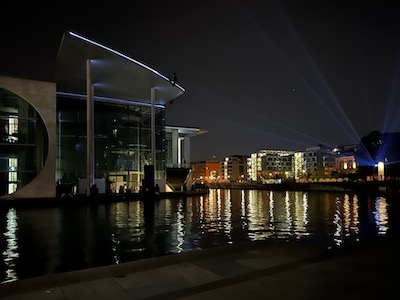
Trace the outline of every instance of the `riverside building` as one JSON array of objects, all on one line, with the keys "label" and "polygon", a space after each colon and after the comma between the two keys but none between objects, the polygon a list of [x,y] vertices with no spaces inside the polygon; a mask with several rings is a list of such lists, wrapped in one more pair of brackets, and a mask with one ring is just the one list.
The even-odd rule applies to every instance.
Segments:
[{"label": "riverside building", "polygon": [[283,178],[293,178],[295,173],[297,174],[299,171],[294,169],[297,165],[294,160],[295,151],[288,150],[270,149],[265,150],[261,150],[257,153],[252,153],[248,159],[248,178],[255,182],[260,181],[264,183],[271,183]]},{"label": "riverside building", "polygon": [[183,156],[190,165],[190,136],[204,132],[194,128],[167,127],[165,123],[165,105],[186,92],[184,88],[156,70],[110,48],[72,32],[66,32],[63,37],[56,61],[54,82],[43,82],[10,77],[0,76],[0,132],[1,136],[0,161],[0,198],[47,198],[56,197],[58,192],[85,194],[134,191],[139,191],[145,176],[145,166],[151,166],[151,175],[163,191],[167,183],[167,163],[179,165]]},{"label": "riverside building", "polygon": [[231,155],[233,156],[226,157],[221,163],[221,168],[223,176],[223,181],[232,182],[243,182],[247,181],[247,162],[248,156],[246,155]]}]

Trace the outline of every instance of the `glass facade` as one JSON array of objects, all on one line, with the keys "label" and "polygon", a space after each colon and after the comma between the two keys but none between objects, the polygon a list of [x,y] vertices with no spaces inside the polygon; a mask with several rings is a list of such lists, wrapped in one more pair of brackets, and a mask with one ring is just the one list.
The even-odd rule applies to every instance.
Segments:
[{"label": "glass facade", "polygon": [[[94,107],[94,151],[95,179],[104,179],[107,193],[131,192],[138,192],[142,184],[144,173],[144,166],[151,164],[151,108],[149,104],[130,101],[104,100],[95,100]],[[56,177],[58,184],[68,184],[74,186],[79,186],[79,179],[86,179],[86,98],[59,96],[57,98],[57,158]],[[165,179],[165,109],[161,106],[155,106],[156,139],[156,179]]]},{"label": "glass facade", "polygon": [[42,119],[32,105],[19,96],[4,89],[0,88],[0,196],[11,194],[26,185],[33,180],[42,169],[47,156],[48,146],[48,135]]}]

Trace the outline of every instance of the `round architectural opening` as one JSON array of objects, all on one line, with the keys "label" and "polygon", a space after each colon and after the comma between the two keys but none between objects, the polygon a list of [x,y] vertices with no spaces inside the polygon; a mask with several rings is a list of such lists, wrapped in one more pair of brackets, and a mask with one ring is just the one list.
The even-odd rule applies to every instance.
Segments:
[{"label": "round architectural opening", "polygon": [[0,88],[0,196],[11,194],[25,186],[30,182],[39,174],[43,167],[47,157],[48,151],[48,134],[43,121],[38,112],[23,98],[7,90]]}]

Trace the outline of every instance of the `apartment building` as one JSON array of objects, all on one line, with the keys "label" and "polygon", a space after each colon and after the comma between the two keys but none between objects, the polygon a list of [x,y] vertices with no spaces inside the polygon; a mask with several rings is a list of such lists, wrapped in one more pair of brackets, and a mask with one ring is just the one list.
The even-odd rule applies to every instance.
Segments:
[{"label": "apartment building", "polygon": [[192,169],[192,177],[193,183],[204,184],[204,183],[213,182],[219,182],[222,178],[222,172],[221,163],[219,160],[213,159],[214,160],[200,161],[193,162],[191,163]]},{"label": "apartment building", "polygon": [[295,173],[295,168],[294,157],[295,151],[285,150],[269,149],[267,150],[262,150],[257,153],[251,154],[247,161],[248,169],[247,177],[253,181],[269,182],[274,179],[280,179],[293,178]]},{"label": "apartment building", "polygon": [[248,156],[246,155],[234,155],[232,156],[226,157],[221,163],[222,176],[222,180],[228,182],[242,182],[247,181],[247,160]]}]

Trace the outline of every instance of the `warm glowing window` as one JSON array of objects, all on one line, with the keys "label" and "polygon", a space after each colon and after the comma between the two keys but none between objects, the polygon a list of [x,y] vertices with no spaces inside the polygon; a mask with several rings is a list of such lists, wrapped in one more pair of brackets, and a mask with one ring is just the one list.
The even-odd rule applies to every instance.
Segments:
[{"label": "warm glowing window", "polygon": [[8,162],[9,170],[12,171],[16,171],[18,166],[18,159],[16,158],[9,158],[8,160],[9,164]]},{"label": "warm glowing window", "polygon": [[9,133],[10,135],[17,134],[18,132],[18,118],[16,117],[10,116],[9,119]]}]

